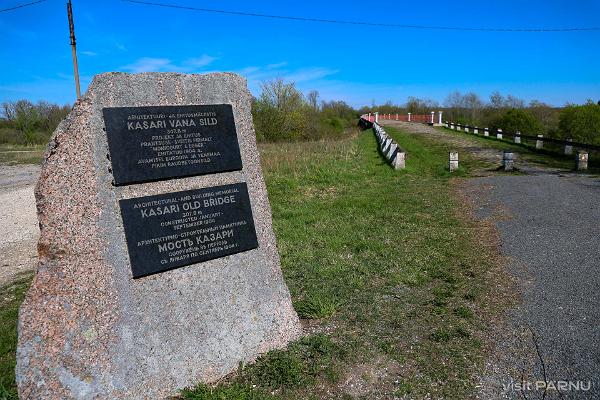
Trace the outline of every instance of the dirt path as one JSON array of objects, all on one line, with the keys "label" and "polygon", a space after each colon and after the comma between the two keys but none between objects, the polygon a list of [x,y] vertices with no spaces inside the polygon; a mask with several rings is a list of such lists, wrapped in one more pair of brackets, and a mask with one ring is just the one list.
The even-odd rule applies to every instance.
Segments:
[{"label": "dirt path", "polygon": [[[421,134],[438,141],[446,143],[454,147],[460,153],[467,153],[471,156],[487,165],[496,167],[501,165],[503,155],[503,151],[492,147],[483,145],[474,140],[472,135],[458,135],[443,131],[428,125],[417,123],[411,123],[399,121],[384,121],[383,125],[395,127],[415,134]],[[570,171],[564,169],[552,168],[524,159],[529,157],[522,157],[516,150],[516,160],[519,171],[529,174],[565,173]],[[483,169],[477,170],[477,175],[482,176],[492,176],[496,174],[493,168]]]},{"label": "dirt path", "polygon": [[384,126],[390,126],[398,128],[408,132],[425,135],[436,140],[444,142],[454,146],[458,149],[468,152],[478,159],[493,164],[499,164],[502,159],[502,151],[490,148],[479,146],[473,143],[467,135],[463,137],[446,134],[439,130],[431,126],[423,124],[398,121],[385,121]]},{"label": "dirt path", "polygon": [[7,283],[20,274],[34,269],[37,258],[37,242],[39,234],[34,194],[33,189],[40,172],[39,166],[29,165],[8,166],[0,165],[0,219],[0,285]]}]

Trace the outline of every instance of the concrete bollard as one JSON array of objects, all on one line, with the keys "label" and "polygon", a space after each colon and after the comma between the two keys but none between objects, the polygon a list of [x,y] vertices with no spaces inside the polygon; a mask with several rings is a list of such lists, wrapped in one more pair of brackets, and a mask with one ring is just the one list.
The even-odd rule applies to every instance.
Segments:
[{"label": "concrete bollard", "polygon": [[[536,149],[542,149],[543,147],[543,140],[538,140],[540,139],[536,140]],[[538,133],[537,137],[541,139],[542,137],[543,139],[543,135],[539,135]]]},{"label": "concrete bollard", "polygon": [[520,144],[521,142],[521,133],[518,131],[517,131],[514,137],[514,143],[516,144]]},{"label": "concrete bollard", "polygon": [[503,134],[502,129],[499,128],[497,131],[496,138],[499,139],[503,139]]},{"label": "concrete bollard", "polygon": [[450,151],[452,152],[449,152],[449,171],[451,172],[456,171],[459,167],[458,152],[454,151]]},{"label": "concrete bollard", "polygon": [[487,137],[489,136],[489,128],[485,127],[487,128],[484,128],[484,136]]},{"label": "concrete bollard", "polygon": [[398,149],[398,146],[394,141],[385,155],[387,159],[391,161],[392,160],[394,155]]},{"label": "concrete bollard", "polygon": [[588,168],[588,159],[589,155],[588,152],[584,151],[577,151],[576,158],[576,170],[580,171],[587,170]]},{"label": "concrete bollard", "polygon": [[375,122],[377,123],[379,122],[378,115],[379,117],[379,113],[377,112],[374,113],[375,117]]},{"label": "concrete bollard", "polygon": [[432,125],[436,122],[434,122],[435,113],[433,110],[431,113],[431,123]]},{"label": "concrete bollard", "polygon": [[441,125],[442,123],[442,111],[437,112],[439,113],[438,116],[438,124]]},{"label": "concrete bollard", "polygon": [[387,154],[393,142],[391,138],[387,138],[382,147],[382,152],[385,154]]},{"label": "concrete bollard", "polygon": [[399,115],[397,112],[396,117],[396,121],[400,120],[399,119]]},{"label": "concrete bollard", "polygon": [[[564,154],[567,155],[571,155],[573,152],[573,146],[570,144],[566,144],[564,150]],[[565,140],[570,143],[574,140],[570,138],[569,138]]]},{"label": "concrete bollard", "polygon": [[479,133],[479,130],[477,126],[475,127],[474,128],[474,132],[472,133],[477,134]]},{"label": "concrete bollard", "polygon": [[409,111],[408,116],[408,122],[411,122],[411,114]]},{"label": "concrete bollard", "polygon": [[502,163],[505,171],[513,171],[514,167],[514,155],[512,151],[504,151],[503,154],[503,161]]},{"label": "concrete bollard", "polygon": [[405,157],[406,153],[401,151],[398,151],[393,161],[393,165],[396,170],[405,168]]}]

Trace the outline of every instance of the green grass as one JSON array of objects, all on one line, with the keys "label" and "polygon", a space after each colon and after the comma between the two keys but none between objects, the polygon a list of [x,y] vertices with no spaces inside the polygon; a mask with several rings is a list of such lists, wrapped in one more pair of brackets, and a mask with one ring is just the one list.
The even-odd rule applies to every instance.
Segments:
[{"label": "green grass", "polygon": [[0,145],[0,164],[7,164],[11,165],[24,164],[40,164],[43,159],[43,155],[45,150],[45,146],[38,145],[34,146],[4,145]]},{"label": "green grass", "polygon": [[0,400],[10,400],[17,399],[15,380],[15,357],[17,338],[17,327],[18,309],[25,295],[27,289],[31,280],[31,274],[22,276],[12,283],[0,287]]},{"label": "green grass", "polygon": [[213,391],[227,391],[231,398],[253,398],[257,393],[283,399],[329,398],[332,393],[339,398],[355,398],[345,383],[349,377],[364,380],[364,399],[378,395],[409,394],[415,398],[427,397],[466,398],[472,395],[475,383],[473,375],[482,359],[481,332],[484,328],[483,317],[490,318],[493,307],[486,296],[494,285],[488,273],[495,264],[495,252],[481,248],[476,226],[460,216],[461,203],[454,194],[452,177],[469,175],[468,165],[452,175],[446,170],[448,146],[389,128],[389,132],[408,153],[406,170],[396,172],[379,156],[373,134],[369,130],[356,139],[339,142],[283,143],[261,145],[261,154],[284,273],[296,309],[303,318],[312,319],[311,326],[318,332],[290,345],[287,350],[277,350],[260,357],[256,364],[242,367],[214,389],[204,385],[182,392],[185,399],[214,399]]},{"label": "green grass", "polygon": [[[294,306],[312,333],[284,349],[268,352],[251,365],[244,365],[216,386],[202,384],[182,391],[181,398],[199,400],[227,399],[252,400],[392,397],[408,395],[412,398],[468,398],[474,393],[474,374],[482,364],[485,324],[507,300],[492,295],[499,284],[499,274],[492,273],[496,264],[495,246],[481,246],[487,239],[479,226],[463,216],[464,205],[455,193],[454,181],[470,174],[474,164],[465,163],[458,173],[451,174],[446,170],[448,146],[421,136],[408,134],[389,128],[389,132],[408,153],[406,170],[396,172],[379,156],[373,133],[368,130],[356,138],[334,142],[261,144],[260,149],[284,275],[291,292]],[[30,279],[25,278],[2,290],[1,372],[4,397],[15,398],[14,361],[17,309]],[[360,393],[347,385],[348,381],[362,381]]]},{"label": "green grass", "polygon": [[[443,127],[437,128],[446,134],[465,138],[467,137],[475,144],[485,147],[500,150],[511,150],[519,155],[518,164],[519,159],[527,162],[545,167],[567,170],[573,170],[575,167],[575,155],[564,155],[564,146],[547,142],[542,149],[535,149],[535,141],[527,139],[522,139],[522,144],[515,144],[512,137],[507,137],[503,139],[498,139],[494,136],[490,136],[486,137],[481,134],[476,135],[471,132],[458,131]],[[590,152],[589,168],[589,172],[595,173],[600,172],[600,158],[598,152]]]}]

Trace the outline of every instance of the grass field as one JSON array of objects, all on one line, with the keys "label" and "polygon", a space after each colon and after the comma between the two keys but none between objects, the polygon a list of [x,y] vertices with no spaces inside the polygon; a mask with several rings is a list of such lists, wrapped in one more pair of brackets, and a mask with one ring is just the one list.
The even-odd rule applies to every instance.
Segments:
[{"label": "grass field", "polygon": [[501,304],[489,302],[490,289],[501,276],[492,274],[497,258],[495,247],[479,245],[481,231],[459,211],[465,206],[457,197],[446,166],[448,148],[424,139],[387,129],[408,153],[407,170],[396,172],[381,160],[371,130],[356,139],[333,143],[266,144],[260,149],[274,216],[274,224],[285,277],[292,294],[294,305],[311,334],[283,351],[270,352],[253,365],[242,368],[217,387],[202,386],[182,392],[185,399],[271,399],[373,398],[393,396],[467,398],[473,395],[476,371],[483,357],[482,333],[485,328],[481,315],[491,316]]},{"label": "grass field", "polygon": [[17,325],[18,309],[24,297],[32,277],[30,273],[9,284],[0,286],[0,400],[17,400],[14,369],[15,367],[15,357],[17,336],[16,333]]},{"label": "grass field", "polygon": [[32,146],[4,145],[0,145],[0,164],[16,165],[19,164],[38,164],[42,162],[45,146],[40,145]]},{"label": "grass field", "polygon": [[[389,132],[408,153],[406,170],[396,171],[383,162],[371,130],[345,141],[263,144],[260,148],[284,275],[291,292],[294,306],[303,320],[307,336],[283,350],[270,352],[251,365],[243,366],[217,386],[202,385],[182,391],[181,397],[188,399],[368,399],[397,397],[462,399],[472,397],[485,350],[485,328],[507,300],[493,291],[505,284],[497,270],[497,252],[492,232],[471,220],[456,189],[461,179],[451,176],[446,170],[448,147],[421,136],[413,136],[388,128]],[[0,290],[2,304],[0,370],[2,376],[0,398],[14,398],[14,346],[16,338],[16,311],[29,280],[25,279]],[[466,159],[457,176],[468,176],[476,161]]]}]

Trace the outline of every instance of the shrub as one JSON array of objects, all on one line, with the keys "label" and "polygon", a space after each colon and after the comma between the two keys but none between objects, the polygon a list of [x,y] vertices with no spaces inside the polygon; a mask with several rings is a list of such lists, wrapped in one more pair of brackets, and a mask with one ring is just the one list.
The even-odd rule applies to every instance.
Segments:
[{"label": "shrub", "polygon": [[60,122],[64,119],[71,109],[70,105],[60,106],[41,101],[35,104],[27,100],[20,100],[13,102],[3,102],[1,110],[4,117],[0,121],[0,143],[5,144],[26,145],[45,144]]},{"label": "shrub", "polygon": [[265,141],[294,140],[313,140],[328,137],[337,137],[343,135],[344,131],[358,115],[352,108],[342,101],[335,101],[318,103],[318,92],[314,91],[310,92],[307,98],[295,87],[294,83],[287,83],[280,79],[262,83],[260,96],[253,101],[252,112],[258,140]]},{"label": "shrub", "polygon": [[501,116],[497,118],[490,124],[492,129],[496,129],[501,128],[504,132],[514,133],[518,131],[526,135],[534,135],[542,133],[543,129],[540,123],[532,114],[525,110],[521,109],[511,109],[504,112]]},{"label": "shrub", "polygon": [[571,138],[576,141],[591,143],[600,144],[600,105],[589,101],[584,105],[570,105],[566,107],[560,112],[559,119],[559,127],[560,135],[565,138]]}]

